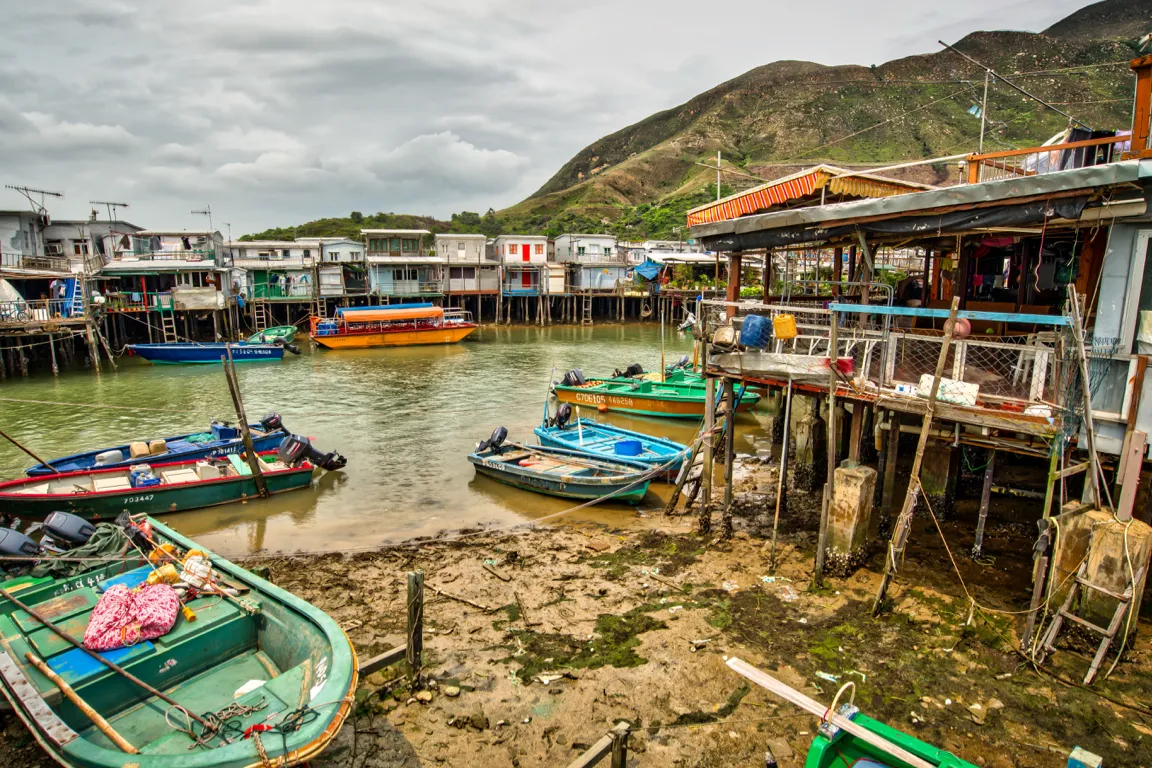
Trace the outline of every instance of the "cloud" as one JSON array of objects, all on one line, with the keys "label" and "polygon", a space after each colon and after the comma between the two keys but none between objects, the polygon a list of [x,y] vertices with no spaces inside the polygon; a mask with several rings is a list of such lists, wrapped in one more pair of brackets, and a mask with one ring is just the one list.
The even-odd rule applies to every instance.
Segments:
[{"label": "cloud", "polygon": [[208,142],[217,149],[259,153],[272,152],[284,153],[302,150],[304,145],[298,140],[280,131],[266,128],[255,128],[247,129],[233,127],[224,131],[216,132],[209,137]]},{"label": "cloud", "polygon": [[29,152],[78,154],[88,152],[115,152],[127,149],[137,142],[137,138],[121,125],[101,125],[83,122],[74,122],[60,119],[53,115],[37,112],[26,112],[21,114],[25,124],[15,123],[12,131],[6,138],[13,143],[9,147]]},{"label": "cloud", "polygon": [[527,160],[509,151],[500,149],[494,150],[477,147],[449,131],[418,136],[392,149],[382,149],[376,146],[364,147],[355,157],[342,159],[341,164],[357,163],[383,184],[424,187],[434,185],[452,185],[459,189],[470,191],[505,192],[513,185],[527,165]]}]

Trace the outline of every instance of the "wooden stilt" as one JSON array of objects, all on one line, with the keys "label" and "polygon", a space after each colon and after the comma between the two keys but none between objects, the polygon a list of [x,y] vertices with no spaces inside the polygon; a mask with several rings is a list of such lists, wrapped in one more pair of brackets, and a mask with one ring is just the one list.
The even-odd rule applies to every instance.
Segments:
[{"label": "wooden stilt", "polygon": [[862,448],[863,427],[865,420],[865,406],[859,402],[853,403],[848,450],[848,457],[849,461],[856,463],[860,462]]},{"label": "wooden stilt", "polygon": [[826,430],[829,443],[827,447],[827,478],[825,486],[820,521],[813,579],[814,585],[819,586],[823,583],[828,522],[828,512],[835,486],[836,451],[836,434],[835,423],[836,405],[838,346],[838,317],[834,311],[831,316],[829,342],[829,387],[827,405],[828,412]]},{"label": "wooden stilt", "polygon": [[95,341],[91,323],[86,325],[86,335],[88,347],[94,373],[98,376],[101,374],[100,358],[97,346]]},{"label": "wooden stilt", "polygon": [[48,335],[48,344],[50,352],[52,374],[58,377],[59,371],[56,355],[55,342],[54,334],[50,333]]},{"label": "wooden stilt", "polygon": [[790,432],[790,412],[792,400],[792,385],[791,376],[789,376],[785,404],[784,427],[782,442],[781,457],[778,479],[776,504],[773,525],[769,566],[769,574],[774,573],[776,565],[776,554],[778,527],[781,507],[785,492],[788,455],[788,447]]},{"label": "wooden stilt", "polygon": [[733,487],[733,468],[735,456],[734,446],[735,438],[735,420],[736,410],[734,382],[730,379],[725,379],[724,384],[727,406],[725,416],[725,474],[724,505],[721,520],[721,539],[726,540],[731,538],[733,531],[732,519]]},{"label": "wooden stilt", "polygon": [[996,449],[989,450],[988,462],[985,469],[978,521],[975,535],[975,539],[971,554],[973,558],[979,558],[983,556],[982,545],[990,501],[996,455]]},{"label": "wooden stilt", "polygon": [[714,466],[714,460],[715,403],[715,378],[708,376],[706,380],[706,388],[704,450],[704,463],[701,484],[703,496],[698,522],[697,532],[701,535],[705,535],[711,531],[711,512],[712,478]]},{"label": "wooden stilt", "polygon": [[949,318],[946,324],[944,337],[926,407],[908,486],[901,512],[897,520],[889,543],[885,569],[873,606],[873,615],[880,613],[887,589],[903,556],[920,490],[919,483],[920,470],[933,420],[936,400],[945,363],[949,355],[960,300],[958,296],[953,296]]},{"label": "wooden stilt", "polygon": [[898,449],[900,434],[901,413],[894,411],[889,411],[889,427],[886,442],[881,511],[881,530],[886,534],[891,521],[896,490],[897,474]]}]

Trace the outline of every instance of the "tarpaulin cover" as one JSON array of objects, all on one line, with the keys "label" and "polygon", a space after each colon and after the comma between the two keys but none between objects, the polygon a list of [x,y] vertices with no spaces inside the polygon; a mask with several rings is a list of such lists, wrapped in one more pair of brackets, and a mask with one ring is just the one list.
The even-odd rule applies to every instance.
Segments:
[{"label": "tarpaulin cover", "polygon": [[643,263],[635,267],[635,272],[640,275],[646,280],[650,281],[656,278],[664,266],[649,259]]},{"label": "tarpaulin cover", "polygon": [[342,319],[347,323],[386,322],[401,321],[421,319],[438,319],[443,317],[443,310],[437,307],[397,310],[345,310],[342,314]]},{"label": "tarpaulin cover", "polygon": [[96,531],[86,543],[67,552],[68,560],[49,558],[45,558],[29,571],[31,576],[38,577],[51,576],[57,578],[67,578],[90,569],[92,564],[84,558],[116,557],[125,554],[130,547],[130,543],[119,526],[108,523],[97,523]]},{"label": "tarpaulin cover", "polygon": [[1031,203],[955,211],[936,215],[902,216],[884,220],[829,227],[791,227],[717,236],[705,239],[709,248],[720,251],[742,251],[824,241],[853,234],[858,231],[868,234],[887,234],[930,235],[985,228],[1036,225],[1053,218],[1078,219],[1087,203],[1087,196],[1049,201],[1035,201]]}]

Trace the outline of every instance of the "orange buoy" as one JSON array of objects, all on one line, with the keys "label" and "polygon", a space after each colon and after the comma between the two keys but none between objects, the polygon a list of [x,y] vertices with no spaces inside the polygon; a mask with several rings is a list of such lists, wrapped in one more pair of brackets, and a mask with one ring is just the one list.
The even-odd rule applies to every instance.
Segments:
[{"label": "orange buoy", "polygon": [[609,410],[607,404],[602,403],[597,406],[598,413],[605,413]]}]

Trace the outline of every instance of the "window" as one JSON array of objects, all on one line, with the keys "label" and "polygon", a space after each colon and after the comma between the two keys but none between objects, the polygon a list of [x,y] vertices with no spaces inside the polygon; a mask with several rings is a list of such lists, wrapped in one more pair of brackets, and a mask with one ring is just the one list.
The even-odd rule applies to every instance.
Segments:
[{"label": "window", "polygon": [[340,252],[336,251],[328,251],[329,261],[340,261]]},{"label": "window", "polygon": [[612,253],[612,248],[610,245],[607,245],[603,246],[603,252],[605,256],[610,256]]},{"label": "window", "polygon": [[[257,258],[266,260],[270,258],[270,251],[260,251]],[[242,249],[242,255],[246,253],[246,249]]]},{"label": "window", "polygon": [[516,255],[516,246],[512,243],[507,243],[507,255]]},{"label": "window", "polygon": [[390,250],[395,251],[401,251],[401,238],[392,238],[390,242]]},{"label": "window", "polygon": [[535,244],[534,249],[534,255],[544,255],[544,244]]},{"label": "window", "polygon": [[419,241],[416,239],[402,239],[402,250],[405,252],[414,252],[419,250]]},{"label": "window", "polygon": [[303,252],[303,258],[306,259],[310,259],[311,257],[311,250],[309,249],[304,249]]},{"label": "window", "polygon": [[475,275],[476,269],[473,267],[452,267],[449,271],[449,278],[455,280],[461,279],[466,280],[471,280],[475,279]]},{"label": "window", "polygon": [[370,251],[379,252],[388,250],[388,241],[385,239],[370,239],[369,246]]},{"label": "window", "polygon": [[585,254],[585,246],[578,246],[577,249],[577,255],[580,256],[584,256]]},{"label": "window", "polygon": [[74,255],[81,256],[85,256],[89,254],[89,246],[86,241],[74,242]]}]

